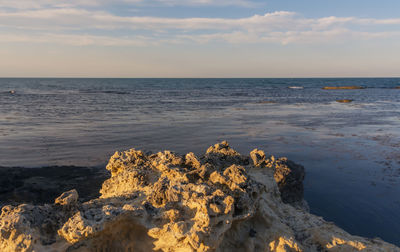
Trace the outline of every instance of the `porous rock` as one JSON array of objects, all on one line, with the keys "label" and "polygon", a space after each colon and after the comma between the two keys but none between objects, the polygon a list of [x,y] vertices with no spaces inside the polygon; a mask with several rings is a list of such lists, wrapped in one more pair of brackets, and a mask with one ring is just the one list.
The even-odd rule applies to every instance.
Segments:
[{"label": "porous rock", "polygon": [[281,194],[281,198],[284,203],[288,203],[297,208],[308,210],[308,205],[304,199],[303,196],[304,193],[303,182],[305,176],[305,172],[304,167],[291,161],[284,157],[276,159],[274,156],[266,157],[265,153],[261,150],[255,149],[250,154],[254,166],[260,168],[267,168],[273,171],[275,181]]},{"label": "porous rock", "polygon": [[[0,219],[0,251],[185,251],[400,251],[398,247],[376,239],[367,239],[351,235],[320,217],[312,215],[303,209],[290,205],[301,198],[302,188],[298,188],[304,176],[304,168],[284,158],[276,159],[272,157],[266,158],[264,152],[256,150],[251,153],[251,158],[241,155],[232,149],[226,141],[209,148],[203,158],[198,158],[192,153],[182,156],[169,151],[149,155],[133,149],[123,152],[116,152],[111,158],[106,168],[111,172],[111,177],[103,183],[100,197],[80,204],[76,191],[70,191],[58,197],[53,205],[35,206],[31,205],[9,206],[3,207]],[[297,192],[290,194],[291,188]]]}]

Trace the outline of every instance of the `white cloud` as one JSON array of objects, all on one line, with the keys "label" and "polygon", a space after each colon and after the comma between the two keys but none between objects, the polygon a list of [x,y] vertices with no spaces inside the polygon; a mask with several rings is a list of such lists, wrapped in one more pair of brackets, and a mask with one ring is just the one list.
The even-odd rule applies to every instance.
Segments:
[{"label": "white cloud", "polygon": [[180,29],[184,30],[217,29],[245,28],[250,29],[259,29],[266,25],[271,28],[285,27],[289,25],[299,24],[303,24],[305,20],[297,19],[294,20],[295,13],[289,12],[280,12],[268,13],[264,15],[255,15],[250,17],[237,19],[215,18],[170,18],[148,17],[126,17],[116,16],[105,12],[84,10],[71,8],[62,8],[58,9],[53,9],[33,10],[14,12],[0,12],[0,24],[3,26],[14,26],[30,28],[39,28],[64,27],[75,28],[75,25],[79,25],[81,29],[88,28],[97,28],[97,27],[113,29],[117,28],[134,29]]},{"label": "white cloud", "polygon": [[126,37],[116,38],[109,36],[84,35],[66,34],[51,34],[43,33],[41,34],[30,35],[22,34],[0,34],[0,41],[4,43],[10,42],[25,43],[46,43],[66,45],[79,46],[90,46],[94,45],[99,46],[141,46],[156,45],[160,43],[153,41],[147,37],[142,36],[130,37]]},{"label": "white cloud", "polygon": [[47,0],[0,0],[0,8],[5,8],[25,10],[33,9],[54,8],[60,8],[64,7],[75,8],[81,8],[97,6],[97,7],[102,6],[113,5],[117,4],[135,6],[229,6],[252,7],[258,6],[258,4],[253,1],[245,0],[112,0],[71,0],[67,1]]},{"label": "white cloud", "polygon": [[[118,16],[102,11],[91,11],[83,9],[69,8],[52,8],[33,10],[17,10],[0,13],[1,42],[13,42],[51,43],[75,45],[106,45],[110,46],[131,45],[151,45],[163,43],[183,43],[187,42],[206,43],[213,41],[220,41],[230,43],[279,43],[283,44],[296,43],[320,43],[328,41],[345,41],[351,39],[384,39],[390,37],[399,36],[400,19],[363,19],[352,17],[341,17],[307,18],[292,12],[276,12],[236,19],[222,18],[173,18],[126,16]],[[378,31],[369,28],[375,26],[387,28],[385,32]],[[87,4],[96,4],[100,0],[86,0]],[[51,1],[41,0],[39,4],[44,4]],[[201,2],[210,2],[210,0],[197,0]]]}]

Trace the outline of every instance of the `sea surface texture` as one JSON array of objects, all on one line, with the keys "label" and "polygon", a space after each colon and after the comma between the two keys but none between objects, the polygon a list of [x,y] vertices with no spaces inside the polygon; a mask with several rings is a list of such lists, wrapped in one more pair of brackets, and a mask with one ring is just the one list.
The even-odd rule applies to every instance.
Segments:
[{"label": "sea surface texture", "polygon": [[[200,155],[205,148],[219,141],[226,140],[241,153],[248,153],[256,147],[271,155],[284,156],[306,167],[305,196],[313,213],[332,221],[352,234],[379,238],[400,245],[400,88],[400,79],[377,78],[373,79],[0,79],[0,166],[42,167],[55,165],[104,166],[112,154],[117,150],[132,148],[155,152],[168,149],[181,153],[191,152]],[[334,90],[323,90],[323,86],[362,86],[366,89]],[[339,100],[352,100],[348,103],[336,102]]]}]

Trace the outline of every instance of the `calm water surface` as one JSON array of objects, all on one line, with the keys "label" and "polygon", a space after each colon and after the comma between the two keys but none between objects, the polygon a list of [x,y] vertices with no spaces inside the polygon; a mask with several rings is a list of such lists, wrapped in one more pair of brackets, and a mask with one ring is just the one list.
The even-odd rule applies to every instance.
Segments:
[{"label": "calm water surface", "polygon": [[[305,196],[310,205],[312,212],[334,222],[352,234],[381,238],[400,245],[400,89],[393,89],[400,86],[400,79],[374,79],[0,79],[0,166],[16,166],[35,167],[57,165],[103,166],[115,151],[133,148],[155,151],[170,149],[182,153],[191,151],[201,155],[208,146],[222,140],[228,140],[234,148],[245,154],[258,147],[275,156],[286,156],[306,167]],[[368,88],[356,90],[322,90],[322,86],[347,86],[352,85],[363,86]],[[336,103],[340,99],[352,99],[353,103]]]}]

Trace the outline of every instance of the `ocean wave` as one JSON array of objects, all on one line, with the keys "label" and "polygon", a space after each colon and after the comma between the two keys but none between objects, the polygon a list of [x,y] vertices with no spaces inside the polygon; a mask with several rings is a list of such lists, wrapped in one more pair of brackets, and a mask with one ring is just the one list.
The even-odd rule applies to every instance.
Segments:
[{"label": "ocean wave", "polygon": [[132,93],[127,91],[113,90],[80,90],[81,93],[90,94],[90,93],[97,94],[116,94],[123,95],[130,94]]}]

